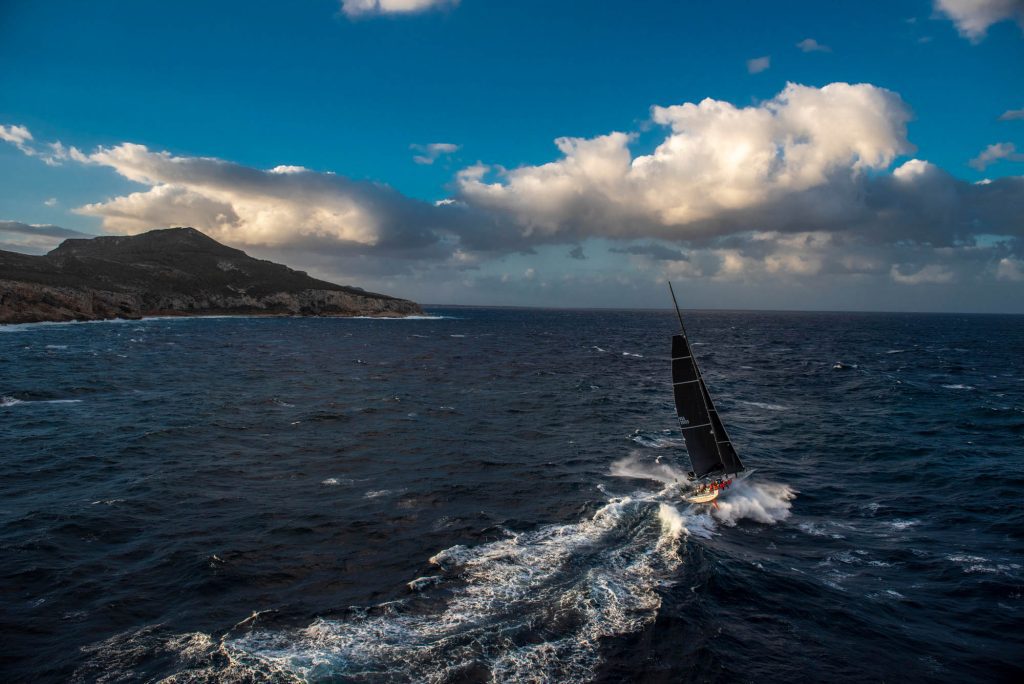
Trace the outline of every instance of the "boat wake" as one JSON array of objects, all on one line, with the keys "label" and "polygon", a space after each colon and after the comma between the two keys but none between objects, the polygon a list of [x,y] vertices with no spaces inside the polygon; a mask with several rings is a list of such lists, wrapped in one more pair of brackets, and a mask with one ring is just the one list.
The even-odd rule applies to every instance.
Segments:
[{"label": "boat wake", "polygon": [[[431,557],[436,573],[409,581],[410,597],[365,608],[351,608],[343,618],[319,618],[306,627],[288,630],[260,628],[257,619],[246,620],[218,639],[201,633],[166,636],[133,633],[96,645],[90,663],[78,674],[87,679],[90,669],[130,671],[140,654],[163,650],[177,660],[179,676],[191,680],[410,681],[440,682],[483,679],[502,682],[587,681],[598,673],[601,639],[636,632],[653,622],[661,605],[660,587],[672,584],[683,561],[682,544],[688,536],[709,538],[718,523],[733,525],[744,517],[768,524],[788,517],[792,491],[784,485],[750,484],[741,483],[715,511],[697,507],[679,508],[675,484],[610,499],[588,519],[572,524],[550,525],[473,547],[455,545]],[[624,477],[671,478],[670,465],[645,469],[636,460],[615,465]]]},{"label": "boat wake", "polygon": [[600,661],[599,646],[603,637],[632,633],[653,621],[662,602],[658,587],[671,581],[682,560],[679,546],[690,532],[687,518],[655,492],[611,499],[589,519],[573,524],[551,525],[474,547],[454,546],[430,558],[438,573],[410,581],[411,597],[366,608],[354,609],[343,619],[321,618],[304,628],[283,631],[258,628],[254,619],[218,639],[198,633],[165,637],[136,633],[96,645],[91,662],[79,675],[86,679],[92,669],[129,671],[135,654],[178,650],[179,675],[191,680],[275,680],[442,681],[487,679],[506,682],[583,681],[592,678]]}]

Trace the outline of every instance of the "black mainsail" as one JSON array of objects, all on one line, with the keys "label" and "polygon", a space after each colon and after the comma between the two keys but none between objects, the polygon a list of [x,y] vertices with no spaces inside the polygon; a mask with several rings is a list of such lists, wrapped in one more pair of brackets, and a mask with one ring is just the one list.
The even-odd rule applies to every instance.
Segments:
[{"label": "black mainsail", "polygon": [[672,383],[677,413],[695,476],[699,478],[714,473],[740,473],[744,468],[720,418],[690,346],[671,284],[669,283],[670,290],[682,331],[672,337]]}]

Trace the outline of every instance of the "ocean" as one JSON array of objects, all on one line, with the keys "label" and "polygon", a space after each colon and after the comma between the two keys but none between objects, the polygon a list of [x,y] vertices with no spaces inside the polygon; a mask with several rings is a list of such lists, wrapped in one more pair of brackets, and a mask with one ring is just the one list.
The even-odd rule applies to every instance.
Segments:
[{"label": "ocean", "polygon": [[755,472],[724,494],[717,508],[683,505],[671,485],[688,467],[672,401],[669,355],[676,317],[668,311],[573,311],[434,307],[420,319],[192,318],[0,327],[0,640],[0,679],[7,681],[661,682],[918,681],[1024,681],[1024,316],[697,311],[685,313],[690,339],[740,456]]}]

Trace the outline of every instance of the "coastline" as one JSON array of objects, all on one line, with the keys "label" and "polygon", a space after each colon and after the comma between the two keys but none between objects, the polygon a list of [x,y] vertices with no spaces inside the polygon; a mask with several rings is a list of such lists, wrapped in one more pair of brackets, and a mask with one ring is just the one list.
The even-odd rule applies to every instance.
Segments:
[{"label": "coastline", "polygon": [[31,326],[47,326],[114,323],[133,323],[149,321],[189,320],[200,319],[343,319],[366,320],[440,320],[453,318],[450,316],[434,315],[423,313],[401,315],[389,312],[380,314],[355,313],[351,314],[313,314],[309,315],[276,313],[215,313],[209,314],[185,313],[177,314],[165,313],[135,317],[116,317],[87,319],[43,320],[16,322],[0,322],[0,331]]}]

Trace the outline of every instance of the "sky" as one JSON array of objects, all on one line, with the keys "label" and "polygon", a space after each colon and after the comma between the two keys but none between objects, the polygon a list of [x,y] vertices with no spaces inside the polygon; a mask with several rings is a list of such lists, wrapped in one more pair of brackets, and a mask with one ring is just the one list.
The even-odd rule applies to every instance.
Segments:
[{"label": "sky", "polygon": [[564,0],[308,0],[296,2],[46,2],[0,1],[0,248],[39,254],[78,234],[134,234],[158,227],[192,226],[229,245],[329,280],[436,304],[661,308],[668,279],[689,308],[939,311],[1024,313],[1024,0],[895,0],[891,2],[572,2]]}]

